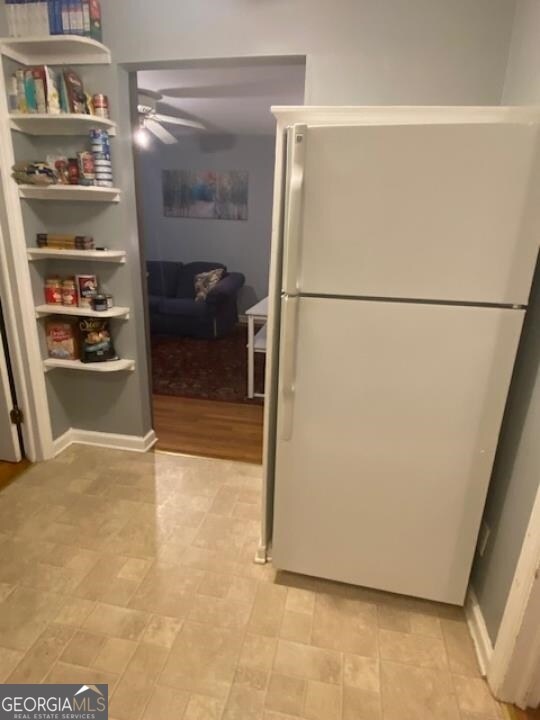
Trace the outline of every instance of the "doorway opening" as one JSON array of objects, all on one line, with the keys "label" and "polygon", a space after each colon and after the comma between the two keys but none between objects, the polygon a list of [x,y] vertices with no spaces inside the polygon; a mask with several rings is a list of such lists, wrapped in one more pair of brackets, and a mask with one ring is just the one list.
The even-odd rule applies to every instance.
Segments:
[{"label": "doorway opening", "polygon": [[140,237],[147,278],[149,343],[154,420],[159,449],[252,462],[262,461],[262,439],[268,281],[270,262],[276,124],[270,108],[276,105],[300,105],[304,104],[305,58],[246,59],[183,62],[169,68],[137,71],[137,104],[134,146]]}]

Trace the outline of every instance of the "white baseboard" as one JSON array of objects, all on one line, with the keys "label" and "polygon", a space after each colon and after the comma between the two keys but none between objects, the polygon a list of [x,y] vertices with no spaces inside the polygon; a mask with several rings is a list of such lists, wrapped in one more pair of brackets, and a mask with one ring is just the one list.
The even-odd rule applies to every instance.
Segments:
[{"label": "white baseboard", "polygon": [[264,543],[260,543],[256,551],[254,559],[254,563],[257,564],[263,565],[267,563],[269,559],[268,556],[267,547]]},{"label": "white baseboard", "polygon": [[472,637],[479,663],[482,674],[486,676],[493,654],[493,645],[486,626],[483,614],[474,590],[470,586],[467,596],[465,607],[465,611],[468,627]]},{"label": "white baseboard", "polygon": [[53,443],[55,456],[64,450],[74,443],[124,450],[143,453],[151,449],[157,440],[154,430],[149,431],[146,436],[135,436],[89,431],[72,428],[58,438]]},{"label": "white baseboard", "polygon": [[53,457],[57,456],[71,445],[73,441],[72,436],[72,429],[70,429],[53,441]]}]

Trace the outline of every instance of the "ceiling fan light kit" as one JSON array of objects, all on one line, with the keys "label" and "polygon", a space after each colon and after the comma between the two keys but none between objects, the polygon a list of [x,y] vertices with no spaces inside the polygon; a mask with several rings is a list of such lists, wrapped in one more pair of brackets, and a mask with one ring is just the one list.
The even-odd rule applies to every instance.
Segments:
[{"label": "ceiling fan light kit", "polygon": [[150,144],[150,137],[148,132],[143,121],[137,129],[134,134],[134,139],[137,146],[143,149],[147,149]]}]

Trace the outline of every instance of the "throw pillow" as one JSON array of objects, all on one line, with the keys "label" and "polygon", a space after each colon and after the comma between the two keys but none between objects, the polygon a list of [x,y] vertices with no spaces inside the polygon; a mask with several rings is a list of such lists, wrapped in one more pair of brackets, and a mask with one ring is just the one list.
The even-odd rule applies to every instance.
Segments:
[{"label": "throw pillow", "polygon": [[224,268],[219,268],[203,273],[197,274],[194,279],[196,301],[205,301],[208,294],[220,281],[224,273]]}]

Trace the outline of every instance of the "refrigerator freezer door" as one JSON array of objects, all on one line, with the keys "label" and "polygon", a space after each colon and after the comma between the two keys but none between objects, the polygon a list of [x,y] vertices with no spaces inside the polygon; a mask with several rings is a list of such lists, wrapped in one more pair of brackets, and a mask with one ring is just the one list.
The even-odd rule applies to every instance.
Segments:
[{"label": "refrigerator freezer door", "polygon": [[475,124],[315,127],[295,126],[302,139],[301,167],[296,161],[294,176],[302,179],[302,194],[294,182],[286,200],[297,229],[296,237],[287,238],[285,268],[288,254],[298,257],[296,282],[286,275],[284,291],[320,295],[407,298],[502,304],[527,304],[540,234],[540,165],[538,161],[538,124]]},{"label": "refrigerator freezer door", "polygon": [[[282,345],[280,367],[289,367],[289,373],[280,372],[273,540],[273,562],[280,569],[456,604],[463,603],[524,313],[520,310],[337,299],[299,298],[290,318],[297,324],[296,345]],[[296,356],[293,363],[288,356],[292,350]]]}]

